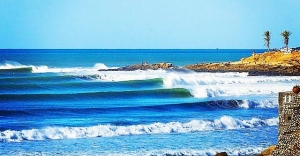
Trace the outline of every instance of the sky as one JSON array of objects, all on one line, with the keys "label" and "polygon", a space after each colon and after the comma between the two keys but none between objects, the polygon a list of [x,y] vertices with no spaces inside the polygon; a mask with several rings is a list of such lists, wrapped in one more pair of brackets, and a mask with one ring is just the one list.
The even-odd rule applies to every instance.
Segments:
[{"label": "sky", "polygon": [[0,49],[213,49],[217,48],[222,49],[258,49],[267,48],[264,46],[263,33],[267,30],[271,32],[271,48],[279,48],[284,46],[282,36],[279,34],[284,30],[291,31],[289,46],[292,47],[300,46],[300,0],[0,0]]}]

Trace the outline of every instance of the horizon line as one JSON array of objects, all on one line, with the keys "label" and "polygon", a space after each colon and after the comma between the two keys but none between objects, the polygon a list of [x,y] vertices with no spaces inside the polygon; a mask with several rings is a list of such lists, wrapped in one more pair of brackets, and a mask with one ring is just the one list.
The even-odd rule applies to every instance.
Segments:
[{"label": "horizon line", "polygon": [[140,49],[124,48],[125,49],[119,48],[114,49],[110,48],[102,48],[104,49],[98,48],[73,48],[75,49],[67,48],[34,48],[4,48],[0,48],[0,50],[268,50],[264,48],[231,48],[233,49],[227,48],[206,48],[202,49],[186,48],[188,49],[180,48],[177,49],[173,48],[162,48],[154,49],[156,48],[144,49],[145,48]]}]

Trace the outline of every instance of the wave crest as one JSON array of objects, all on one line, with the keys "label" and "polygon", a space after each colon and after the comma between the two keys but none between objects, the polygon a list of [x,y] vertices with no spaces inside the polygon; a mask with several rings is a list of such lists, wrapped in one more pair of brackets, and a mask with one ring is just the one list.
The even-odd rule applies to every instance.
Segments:
[{"label": "wave crest", "polygon": [[13,61],[5,61],[4,63],[0,64],[0,70],[6,70],[6,71],[26,68],[31,69],[29,72],[36,73],[60,73],[79,72],[84,72],[97,71],[100,69],[108,69],[108,68],[105,64],[101,63],[97,63],[92,67],[75,67],[65,68],[49,67],[45,65],[38,66],[30,65],[23,65],[17,62]]},{"label": "wave crest", "polygon": [[176,133],[185,133],[205,131],[220,130],[240,129],[247,128],[252,128],[262,126],[273,126],[278,124],[278,118],[262,119],[257,118],[253,118],[249,120],[241,120],[228,116],[222,116],[221,118],[213,120],[194,120],[187,122],[177,122],[161,123],[159,122],[146,125],[143,124],[127,126],[102,125],[87,127],[49,127],[41,129],[35,129],[16,131],[12,130],[8,130],[1,132],[0,139],[1,142],[6,142],[8,141],[17,142],[25,140],[34,140],[57,139],[80,138],[103,137],[108,137],[130,135],[153,134]]},{"label": "wave crest", "polygon": [[[255,77],[247,77],[247,73],[205,73],[185,74],[171,73],[164,78],[164,86],[167,88],[181,87],[190,90],[194,97],[199,98],[217,97],[230,96],[257,95],[276,94],[286,90],[290,90],[290,86],[285,84],[293,82],[300,81],[300,77],[289,77],[285,76],[277,77],[259,76]],[[274,87],[274,83],[276,83],[277,87]]]}]

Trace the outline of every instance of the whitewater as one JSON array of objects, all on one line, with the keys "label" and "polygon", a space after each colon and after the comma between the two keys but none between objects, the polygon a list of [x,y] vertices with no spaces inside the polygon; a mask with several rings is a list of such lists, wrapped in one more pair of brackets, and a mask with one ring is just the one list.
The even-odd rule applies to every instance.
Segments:
[{"label": "whitewater", "polygon": [[[179,50],[82,50],[67,51],[59,50],[2,50],[0,62],[0,144],[1,148],[0,155],[201,155],[210,156],[223,151],[231,155],[252,155],[277,142],[278,118],[278,92],[291,90],[292,86],[299,83],[300,77],[278,76],[248,76],[248,73],[220,73],[198,72],[186,70],[147,70],[125,71],[97,71],[101,69],[113,69],[130,64],[141,63],[136,61],[168,61],[180,66],[189,63],[210,61],[214,62],[234,60],[251,54],[251,50],[185,50],[184,54]],[[185,56],[183,60],[176,59]],[[211,59],[208,55],[216,56]],[[132,55],[121,55],[124,53]]]}]

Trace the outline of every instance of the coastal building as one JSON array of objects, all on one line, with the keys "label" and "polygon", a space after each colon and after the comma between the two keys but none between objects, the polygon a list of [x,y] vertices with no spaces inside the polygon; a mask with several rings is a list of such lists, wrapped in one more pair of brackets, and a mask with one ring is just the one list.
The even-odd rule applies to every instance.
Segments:
[{"label": "coastal building", "polygon": [[291,53],[292,49],[291,48],[287,49],[285,48],[287,47],[282,47],[284,48],[280,48],[279,50],[284,53],[288,53],[286,54]]},{"label": "coastal building", "polygon": [[279,109],[278,107],[279,115],[279,127],[278,142],[272,154],[272,156],[299,156],[300,154],[300,95],[293,93],[295,92],[289,91],[291,92],[281,92],[280,91],[278,100],[279,104]]},{"label": "coastal building", "polygon": [[300,47],[294,47],[296,48],[291,48],[292,51],[300,52]]}]

